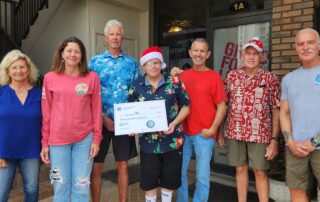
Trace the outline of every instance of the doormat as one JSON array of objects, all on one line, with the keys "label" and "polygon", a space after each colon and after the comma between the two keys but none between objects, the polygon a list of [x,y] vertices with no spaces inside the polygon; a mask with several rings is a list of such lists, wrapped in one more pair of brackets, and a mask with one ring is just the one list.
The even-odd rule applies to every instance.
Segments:
[{"label": "doormat", "polygon": [[[237,201],[237,191],[235,187],[226,186],[221,184],[215,183],[211,181],[210,184],[209,198],[208,201],[211,202],[222,202],[220,201],[227,202],[232,202]],[[247,202],[255,202],[259,201],[257,193],[249,192],[248,191]],[[189,184],[189,196],[191,196],[193,198],[195,188],[195,184],[191,184],[190,186]],[[269,199],[270,202],[274,201],[270,199]]]}]

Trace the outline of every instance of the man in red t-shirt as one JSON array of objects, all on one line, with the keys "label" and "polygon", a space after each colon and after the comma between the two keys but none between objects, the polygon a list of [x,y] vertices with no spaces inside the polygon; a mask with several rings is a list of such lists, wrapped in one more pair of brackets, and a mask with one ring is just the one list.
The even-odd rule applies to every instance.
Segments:
[{"label": "man in red t-shirt", "polygon": [[278,149],[278,137],[280,130],[279,114],[280,96],[279,82],[274,74],[261,68],[261,62],[263,58],[263,43],[256,37],[243,46],[241,56],[244,66],[236,70],[229,72],[225,81],[225,87],[228,98],[228,107],[227,122],[224,137],[221,132],[218,138],[219,146],[224,147],[224,138],[226,138],[227,148],[227,152],[229,164],[236,167],[236,181],[238,197],[238,202],[247,202],[248,180],[248,171],[249,167],[253,168],[256,181],[256,188],[260,202],[265,202],[269,201],[269,179],[266,171],[269,169],[269,161],[273,159],[277,155]]},{"label": "man in red t-shirt", "polygon": [[193,152],[193,150],[196,156],[196,186],[193,201],[208,201],[210,181],[210,163],[215,140],[218,129],[226,114],[226,106],[225,102],[227,99],[226,95],[220,75],[209,68],[205,64],[210,55],[207,41],[205,39],[197,38],[192,44],[189,54],[192,60],[193,64],[192,68],[181,73],[180,77],[184,84],[191,101],[190,110],[190,114],[183,123],[183,127],[185,135],[185,139],[183,149],[182,180],[182,184],[177,193],[177,201],[182,202],[189,201],[188,196],[187,169]]}]

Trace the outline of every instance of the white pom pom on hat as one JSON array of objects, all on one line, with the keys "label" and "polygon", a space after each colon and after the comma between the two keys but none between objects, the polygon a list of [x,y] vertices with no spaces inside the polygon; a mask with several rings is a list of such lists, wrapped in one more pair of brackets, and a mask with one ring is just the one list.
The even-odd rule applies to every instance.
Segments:
[{"label": "white pom pom on hat", "polygon": [[141,66],[144,66],[145,63],[152,59],[158,59],[160,60],[162,64],[161,63],[161,68],[164,69],[166,68],[166,65],[163,60],[163,54],[161,49],[157,46],[153,46],[149,48],[148,48],[142,52],[140,59],[140,62]]},{"label": "white pom pom on hat", "polygon": [[242,48],[242,50],[244,50],[249,47],[251,47],[255,48],[258,52],[262,52],[264,51],[263,47],[263,43],[260,41],[259,37],[254,37],[248,41],[249,42],[245,44]]}]

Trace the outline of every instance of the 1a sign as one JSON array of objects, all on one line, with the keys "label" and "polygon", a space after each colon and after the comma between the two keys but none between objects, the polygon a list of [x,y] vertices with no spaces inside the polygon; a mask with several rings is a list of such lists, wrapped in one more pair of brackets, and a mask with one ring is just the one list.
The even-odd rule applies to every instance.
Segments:
[{"label": "1a sign", "polygon": [[245,1],[237,1],[230,5],[230,7],[229,7],[231,11],[236,12],[247,10],[249,7],[249,2]]}]

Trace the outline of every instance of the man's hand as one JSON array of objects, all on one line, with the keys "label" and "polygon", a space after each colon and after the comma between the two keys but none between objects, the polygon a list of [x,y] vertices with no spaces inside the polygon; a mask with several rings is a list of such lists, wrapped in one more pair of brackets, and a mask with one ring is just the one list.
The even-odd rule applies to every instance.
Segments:
[{"label": "man's hand", "polygon": [[310,154],[309,153],[308,148],[303,144],[302,143],[302,142],[295,141],[294,139],[290,138],[289,138],[287,143],[290,150],[295,156],[300,157],[305,157]]},{"label": "man's hand", "polygon": [[170,75],[173,76],[178,76],[184,71],[182,70],[177,67],[173,67],[170,72]]},{"label": "man's hand", "polygon": [[90,155],[90,159],[94,158],[98,153],[100,149],[100,146],[96,144],[91,144]]},{"label": "man's hand", "polygon": [[221,148],[225,148],[226,144],[225,146],[225,142],[223,134],[219,134],[217,138],[217,142],[218,144]]},{"label": "man's hand", "polygon": [[212,129],[207,129],[205,128],[203,129],[202,129],[200,133],[203,138],[212,138],[212,135],[216,132],[211,130]]},{"label": "man's hand", "polygon": [[307,140],[299,142],[307,148],[306,150],[310,153],[316,150],[317,148],[312,145],[311,140]]},{"label": "man's hand", "polygon": [[271,140],[270,144],[268,145],[266,149],[266,153],[265,156],[266,160],[270,160],[269,161],[274,159],[277,156],[278,152],[278,142],[274,140]]},{"label": "man's hand", "polygon": [[45,164],[49,164],[50,163],[49,148],[43,148],[41,151],[40,155],[42,160]]},{"label": "man's hand", "polygon": [[103,125],[110,131],[114,131],[114,122],[111,118],[103,116]]},{"label": "man's hand", "polygon": [[0,170],[2,168],[6,168],[7,166],[7,161],[4,159],[0,159]]}]

